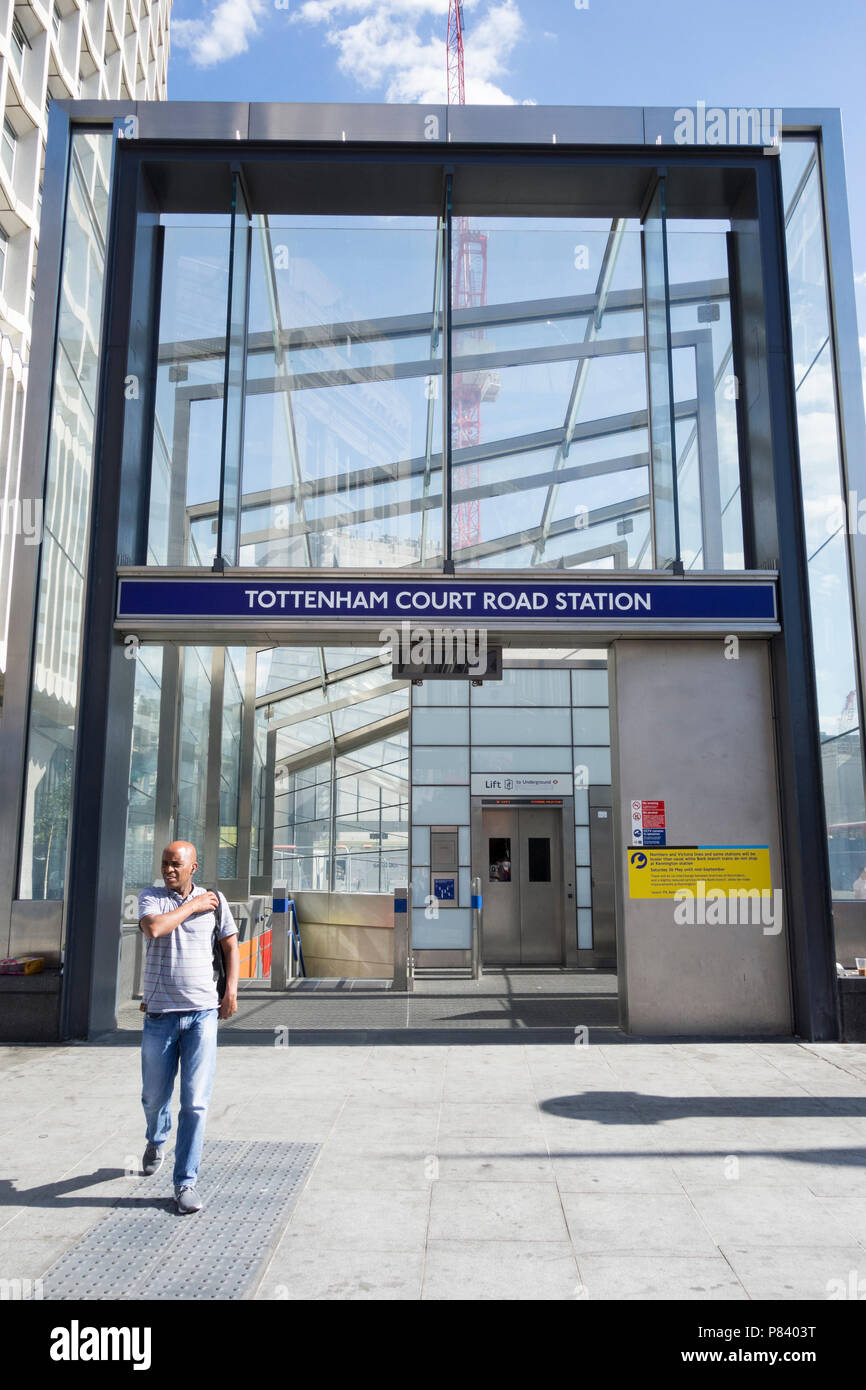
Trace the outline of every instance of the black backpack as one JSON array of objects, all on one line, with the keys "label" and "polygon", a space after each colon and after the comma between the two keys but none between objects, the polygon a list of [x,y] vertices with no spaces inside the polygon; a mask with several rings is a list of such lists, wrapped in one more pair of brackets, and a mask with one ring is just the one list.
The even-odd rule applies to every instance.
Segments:
[{"label": "black backpack", "polygon": [[225,959],[220,942],[220,923],[218,919],[214,928],[212,940],[213,958],[213,967],[217,977],[216,981],[218,996],[221,1003],[225,994],[227,981]]}]

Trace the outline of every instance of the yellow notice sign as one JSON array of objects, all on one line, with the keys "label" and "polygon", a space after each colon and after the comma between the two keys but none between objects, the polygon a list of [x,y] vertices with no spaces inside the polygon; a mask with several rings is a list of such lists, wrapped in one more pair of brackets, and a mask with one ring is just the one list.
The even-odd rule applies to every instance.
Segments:
[{"label": "yellow notice sign", "polygon": [[772,892],[769,852],[769,846],[700,846],[689,848],[659,847],[628,848],[629,897],[635,899],[674,899],[678,891],[687,890],[696,897],[704,897],[713,890],[729,893],[733,890]]}]

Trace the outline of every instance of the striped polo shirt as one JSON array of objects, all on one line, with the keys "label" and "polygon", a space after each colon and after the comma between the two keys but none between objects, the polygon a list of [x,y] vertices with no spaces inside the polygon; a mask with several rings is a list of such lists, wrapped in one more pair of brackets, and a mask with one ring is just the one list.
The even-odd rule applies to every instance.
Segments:
[{"label": "striped polo shirt", "polygon": [[[151,1013],[216,1009],[219,1004],[213,960],[212,939],[217,915],[213,910],[204,910],[188,917],[168,935],[154,939],[147,938],[142,990],[146,1011]],[[139,922],[144,916],[161,915],[172,911],[188,900],[162,886],[150,886],[139,892],[138,907]],[[237,927],[223,893],[218,893],[220,904],[220,940],[237,933]],[[189,897],[203,895],[210,890],[193,884]]]}]

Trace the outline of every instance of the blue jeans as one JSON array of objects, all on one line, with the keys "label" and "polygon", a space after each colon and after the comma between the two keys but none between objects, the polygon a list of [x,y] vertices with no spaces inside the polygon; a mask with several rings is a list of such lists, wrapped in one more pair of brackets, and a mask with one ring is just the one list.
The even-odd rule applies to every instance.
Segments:
[{"label": "blue jeans", "polygon": [[180,1103],[173,1179],[176,1190],[182,1186],[195,1186],[203,1145],[207,1110],[214,1078],[217,1045],[218,1009],[145,1014],[142,1041],[142,1103],[147,1120],[146,1139],[149,1144],[163,1145],[171,1129],[170,1105],[177,1069],[180,1064]]}]

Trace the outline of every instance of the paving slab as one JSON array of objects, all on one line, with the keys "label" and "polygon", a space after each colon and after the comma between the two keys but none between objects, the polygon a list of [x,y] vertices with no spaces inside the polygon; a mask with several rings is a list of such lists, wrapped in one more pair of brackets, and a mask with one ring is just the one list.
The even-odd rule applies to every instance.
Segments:
[{"label": "paving slab", "polygon": [[793,1300],[824,1301],[830,1299],[863,1299],[866,1294],[866,1254],[861,1246],[852,1244],[840,1246],[767,1247],[730,1245],[722,1247],[721,1252],[744,1287],[749,1298],[756,1300]]},{"label": "paving slab", "polygon": [[650,1202],[644,1194],[624,1193],[579,1193],[564,1191],[561,1196],[572,1240],[579,1261],[586,1255],[617,1251],[635,1254],[682,1255],[711,1255],[717,1253],[717,1245],[689,1199],[684,1195],[655,1194]]},{"label": "paving slab", "polygon": [[581,1282],[585,1290],[584,1297],[589,1300],[688,1300],[692,1301],[717,1300],[746,1300],[749,1296],[740,1280],[722,1255],[690,1256],[591,1254],[579,1258]]},{"label": "paving slab", "polygon": [[513,1182],[457,1181],[440,1179],[432,1186],[429,1234],[431,1240],[487,1241],[562,1242],[569,1238],[559,1194],[554,1184],[543,1182]]},{"label": "paving slab", "polygon": [[294,1237],[277,1251],[255,1295],[256,1299],[287,1301],[417,1301],[421,1295],[424,1256],[423,1251],[383,1250],[369,1249],[361,1251],[323,1248],[319,1240]]},{"label": "paving slab", "polygon": [[424,1300],[504,1300],[513,1301],[544,1300],[553,1301],[574,1300],[580,1288],[580,1278],[572,1249],[567,1241],[539,1243],[514,1240],[498,1240],[492,1244],[432,1239],[428,1243],[422,1296]]}]

